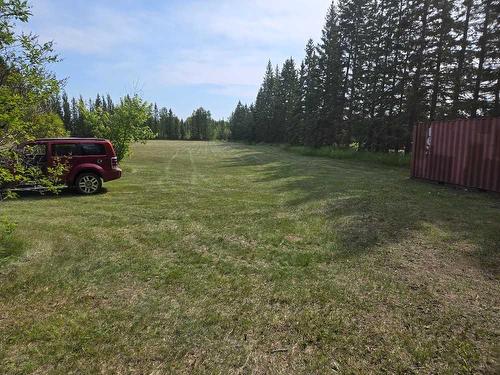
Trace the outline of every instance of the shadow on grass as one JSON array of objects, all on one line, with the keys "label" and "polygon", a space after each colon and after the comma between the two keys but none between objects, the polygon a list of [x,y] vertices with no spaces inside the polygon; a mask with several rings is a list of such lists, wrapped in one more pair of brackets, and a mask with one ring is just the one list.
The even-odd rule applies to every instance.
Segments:
[{"label": "shadow on grass", "polygon": [[[380,248],[413,240],[416,233],[427,243],[438,243],[450,258],[460,255],[472,256],[481,269],[489,274],[498,272],[498,247],[500,243],[500,212],[496,195],[464,191],[411,179],[408,172],[399,168],[374,165],[356,161],[344,161],[313,157],[306,157],[288,153],[277,147],[267,146],[248,147],[236,145],[237,156],[225,161],[224,167],[231,168],[245,167],[258,169],[258,176],[266,176],[255,182],[270,183],[277,194],[293,192],[293,197],[285,202],[285,206],[296,208],[307,207],[303,211],[305,215],[326,217],[325,236],[332,238],[335,245],[332,255],[335,259],[364,256]],[[467,247],[472,245],[473,251],[462,251],[461,244]],[[456,247],[446,248],[448,243],[454,243]]]},{"label": "shadow on grass", "polygon": [[[26,191],[22,191],[17,193],[17,199],[28,200],[39,200],[62,199],[74,199],[87,196],[80,194],[75,190],[70,188],[64,188],[60,192],[56,193],[48,192]],[[109,191],[103,187],[101,191],[93,195],[97,196],[102,195],[107,193]]]}]

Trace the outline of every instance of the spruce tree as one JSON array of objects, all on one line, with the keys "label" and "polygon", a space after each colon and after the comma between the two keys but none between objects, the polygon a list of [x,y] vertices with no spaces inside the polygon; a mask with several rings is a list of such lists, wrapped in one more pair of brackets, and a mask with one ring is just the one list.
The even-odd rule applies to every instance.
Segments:
[{"label": "spruce tree", "polygon": [[237,105],[230,117],[231,137],[232,140],[247,140],[246,133],[245,125],[246,115],[246,111],[240,100]]},{"label": "spruce tree", "polygon": [[451,108],[449,114],[450,118],[455,118],[464,114],[463,97],[464,78],[467,67],[470,65],[470,42],[469,38],[471,31],[471,13],[472,15],[474,0],[465,0],[459,7],[462,18],[455,22],[455,29],[460,41],[460,46],[456,54],[456,61],[453,70],[453,85],[451,103]]},{"label": "spruce tree", "polygon": [[343,85],[344,71],[343,51],[341,39],[341,31],[338,24],[338,18],[336,6],[333,2],[329,9],[326,19],[326,23],[323,29],[321,41],[319,45],[322,93],[322,110],[320,119],[325,137],[324,141],[328,144],[338,144],[340,139],[339,133],[344,111],[344,89]]},{"label": "spruce tree", "polygon": [[444,68],[448,66],[452,63],[452,54],[450,53],[454,47],[455,42],[451,34],[453,26],[453,20],[451,16],[453,8],[453,2],[450,0],[437,0],[435,3],[436,11],[433,34],[430,35],[431,43],[434,53],[428,57],[431,63],[430,70],[431,79],[429,113],[429,120],[433,121],[437,118],[443,118],[447,110],[449,99],[452,95],[450,92],[451,84],[449,77],[446,73]]},{"label": "spruce tree", "polygon": [[276,66],[274,76],[272,95],[272,102],[273,106],[272,111],[272,118],[269,130],[269,141],[275,143],[282,143],[285,139],[284,133],[285,127],[285,122],[286,98],[285,89],[286,91],[285,83],[278,66]]},{"label": "spruce tree", "polygon": [[[488,54],[490,48],[495,48],[497,51],[500,47],[498,44],[492,46],[490,36],[492,32],[490,29],[492,24],[498,26],[499,6],[497,1],[495,10],[493,6],[493,0],[484,0],[481,7],[482,19],[479,29],[478,51],[476,57],[478,61],[475,71],[475,75],[473,93],[470,114],[471,117],[476,117],[482,105],[481,100],[481,86],[485,78],[485,64]],[[495,15],[495,19],[491,17]]]},{"label": "spruce tree", "polygon": [[293,58],[289,58],[284,62],[281,74],[280,84],[281,90],[281,96],[275,100],[280,101],[280,106],[282,113],[282,118],[283,124],[280,130],[282,135],[279,142],[285,142],[292,143],[295,138],[293,135],[298,133],[299,117],[297,113],[297,109],[300,105],[300,85],[297,72]]},{"label": "spruce tree", "polygon": [[271,132],[273,117],[274,103],[273,99],[275,79],[271,61],[269,61],[267,67],[264,79],[261,87],[257,95],[254,111],[255,121],[255,137],[257,142],[268,142],[272,140]]},{"label": "spruce tree", "polygon": [[306,49],[306,55],[304,61],[304,80],[303,85],[304,125],[304,143],[307,145],[317,147],[326,142],[319,126],[319,116],[321,108],[322,97],[321,72],[319,62],[319,58],[316,47],[312,39],[310,39],[307,44]]},{"label": "spruce tree", "polygon": [[427,47],[429,30],[428,26],[429,20],[431,0],[424,0],[420,7],[418,9],[418,13],[420,24],[418,25],[419,33],[418,39],[415,46],[415,52],[412,58],[412,66],[413,74],[411,88],[407,103],[408,121],[408,128],[405,137],[405,144],[406,150],[410,150],[410,138],[413,127],[416,123],[424,118],[423,105],[424,98],[423,83],[425,58],[425,54]]},{"label": "spruce tree", "polygon": [[70,133],[73,131],[72,126],[72,112],[71,110],[69,101],[66,92],[63,92],[62,97],[62,119],[66,130],[70,132]]}]

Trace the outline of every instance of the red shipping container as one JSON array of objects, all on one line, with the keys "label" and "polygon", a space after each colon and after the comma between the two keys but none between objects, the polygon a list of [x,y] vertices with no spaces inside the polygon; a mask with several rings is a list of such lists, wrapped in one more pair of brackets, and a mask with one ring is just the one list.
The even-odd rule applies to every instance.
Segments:
[{"label": "red shipping container", "polygon": [[500,192],[500,118],[478,118],[474,119],[460,119],[449,121],[434,121],[430,123],[422,123],[415,126],[413,130],[413,140],[411,170],[411,177],[492,191]]}]

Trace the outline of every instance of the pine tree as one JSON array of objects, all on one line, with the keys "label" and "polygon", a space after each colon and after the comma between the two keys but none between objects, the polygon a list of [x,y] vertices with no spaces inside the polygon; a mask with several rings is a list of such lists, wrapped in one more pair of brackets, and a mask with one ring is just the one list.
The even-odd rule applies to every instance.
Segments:
[{"label": "pine tree", "polygon": [[72,112],[71,110],[69,101],[66,92],[63,92],[62,97],[62,119],[66,130],[70,132],[70,134],[73,130],[72,125]]},{"label": "pine tree", "polygon": [[106,100],[107,104],[107,110],[108,112],[112,112],[114,108],[114,104],[110,95],[111,94],[107,94]]},{"label": "pine tree", "polygon": [[304,61],[304,80],[303,84],[304,125],[304,143],[307,145],[317,147],[325,143],[324,135],[321,132],[318,121],[321,108],[322,89],[321,84],[321,73],[319,63],[319,58],[316,47],[312,39],[310,39],[307,44],[306,49],[306,55]]},{"label": "pine tree", "polygon": [[346,44],[345,51],[345,56],[346,60],[345,65],[345,120],[342,132],[343,143],[346,144],[350,143],[353,128],[358,127],[364,118],[368,117],[370,110],[370,105],[367,105],[368,93],[366,72],[373,70],[373,62],[371,58],[369,49],[373,47],[373,40],[376,36],[370,34],[370,25],[368,21],[373,17],[371,8],[368,0],[349,0],[344,2],[339,2],[339,25],[343,35],[343,39]]},{"label": "pine tree", "polygon": [[101,97],[98,93],[97,95],[94,103],[94,107],[97,108],[103,109],[101,108],[103,108],[103,104],[101,98]]},{"label": "pine tree", "polygon": [[71,101],[71,125],[70,127],[72,136],[77,136],[77,127],[79,124],[79,114],[78,105],[76,99],[73,97]]},{"label": "pine tree", "polygon": [[213,124],[210,111],[204,109],[201,107],[192,112],[194,113],[185,121],[189,124],[191,130],[191,139],[196,140],[208,140],[210,133],[210,128]]},{"label": "pine tree", "polygon": [[254,111],[255,121],[255,137],[257,142],[267,142],[272,141],[271,131],[273,118],[274,103],[273,99],[275,79],[272,65],[269,60],[267,67],[263,83],[257,95]]},{"label": "pine tree", "polygon": [[338,144],[340,140],[339,132],[344,112],[344,90],[343,83],[344,71],[343,50],[341,40],[341,31],[339,27],[336,5],[332,3],[329,9],[326,19],[326,23],[323,29],[321,41],[319,47],[321,74],[322,95],[323,97],[322,103],[321,122],[325,139],[324,142],[328,144]]},{"label": "pine tree", "polygon": [[[478,64],[475,70],[475,78],[470,116],[475,118],[478,114],[478,111],[483,103],[481,103],[481,86],[485,78],[485,64],[488,54],[488,50],[491,48],[500,48],[498,44],[492,47],[490,38],[491,32],[490,28],[492,24],[496,24],[498,27],[498,3],[496,4],[497,10],[493,9],[493,0],[484,0],[482,6],[482,11],[483,19],[480,28],[480,35],[478,43],[479,50],[477,54]],[[492,15],[496,15],[495,20],[493,19]]]},{"label": "pine tree", "polygon": [[243,128],[245,129],[245,139],[249,142],[255,142],[256,140],[255,129],[255,108],[253,104],[249,106],[245,105],[244,108],[246,116],[245,115],[245,120]]},{"label": "pine tree", "polygon": [[286,90],[285,83],[278,66],[276,66],[274,76],[272,95],[272,102],[273,106],[272,111],[272,118],[269,131],[269,141],[275,143],[282,143],[285,139],[284,133],[285,127],[286,94],[285,91]]},{"label": "pine tree", "polygon": [[435,24],[430,44],[433,49],[434,53],[428,57],[431,63],[430,71],[431,77],[431,87],[429,117],[430,121],[444,117],[447,110],[447,104],[451,95],[449,91],[452,83],[447,81],[449,77],[444,73],[444,67],[449,66],[453,57],[450,52],[454,46],[454,41],[451,35],[451,31],[453,27],[453,22],[451,15],[453,8],[453,3],[449,0],[436,0],[435,5],[436,9]]},{"label": "pine tree", "polygon": [[424,71],[425,53],[427,48],[429,28],[428,28],[430,9],[430,4],[431,0],[424,0],[418,11],[420,22],[419,28],[420,30],[415,53],[412,58],[413,62],[413,73],[411,89],[408,100],[407,108],[408,114],[408,129],[405,135],[406,141],[406,149],[410,150],[410,136],[414,125],[420,120],[424,118],[422,109],[423,105],[424,97],[422,80]]},{"label": "pine tree", "polygon": [[168,125],[169,117],[169,113],[168,109],[162,107],[159,113],[159,138],[162,139],[169,139],[169,132]]},{"label": "pine tree", "polygon": [[299,118],[297,111],[300,104],[300,84],[293,58],[289,58],[284,62],[280,79],[280,98],[275,99],[280,102],[280,106],[282,113],[283,126],[280,130],[281,134],[280,142],[287,142],[292,143],[295,137],[291,134],[298,134]]},{"label": "pine tree", "polygon": [[230,117],[231,137],[232,140],[248,140],[247,130],[245,129],[246,123],[247,110],[239,100],[237,105]]},{"label": "pine tree", "polygon": [[449,116],[453,118],[457,117],[463,113],[463,100],[461,97],[464,85],[463,78],[466,74],[465,73],[466,68],[470,63],[470,40],[469,42],[471,14],[473,9],[473,0],[465,0],[463,4],[464,11],[463,20],[459,21],[456,21],[456,27],[460,40],[460,47],[457,53],[456,63],[454,69],[453,78],[454,80],[453,85],[451,111],[450,109]]}]

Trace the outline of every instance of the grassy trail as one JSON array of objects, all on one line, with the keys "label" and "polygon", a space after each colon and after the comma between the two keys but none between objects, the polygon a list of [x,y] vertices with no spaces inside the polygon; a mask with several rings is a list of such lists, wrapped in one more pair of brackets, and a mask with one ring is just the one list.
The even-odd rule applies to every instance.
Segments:
[{"label": "grassy trail", "polygon": [[66,193],[56,196],[26,195],[17,200],[0,203],[0,217],[5,215],[18,223],[16,234],[23,252],[0,260],[0,374],[189,373],[367,374],[372,373],[494,373],[498,369],[499,315],[500,205],[498,196],[465,192],[411,180],[404,169],[381,167],[355,162],[301,156],[268,146],[247,146],[223,143],[154,141],[135,146],[133,156],[125,162],[123,179],[106,184],[107,192],[90,198]]}]

